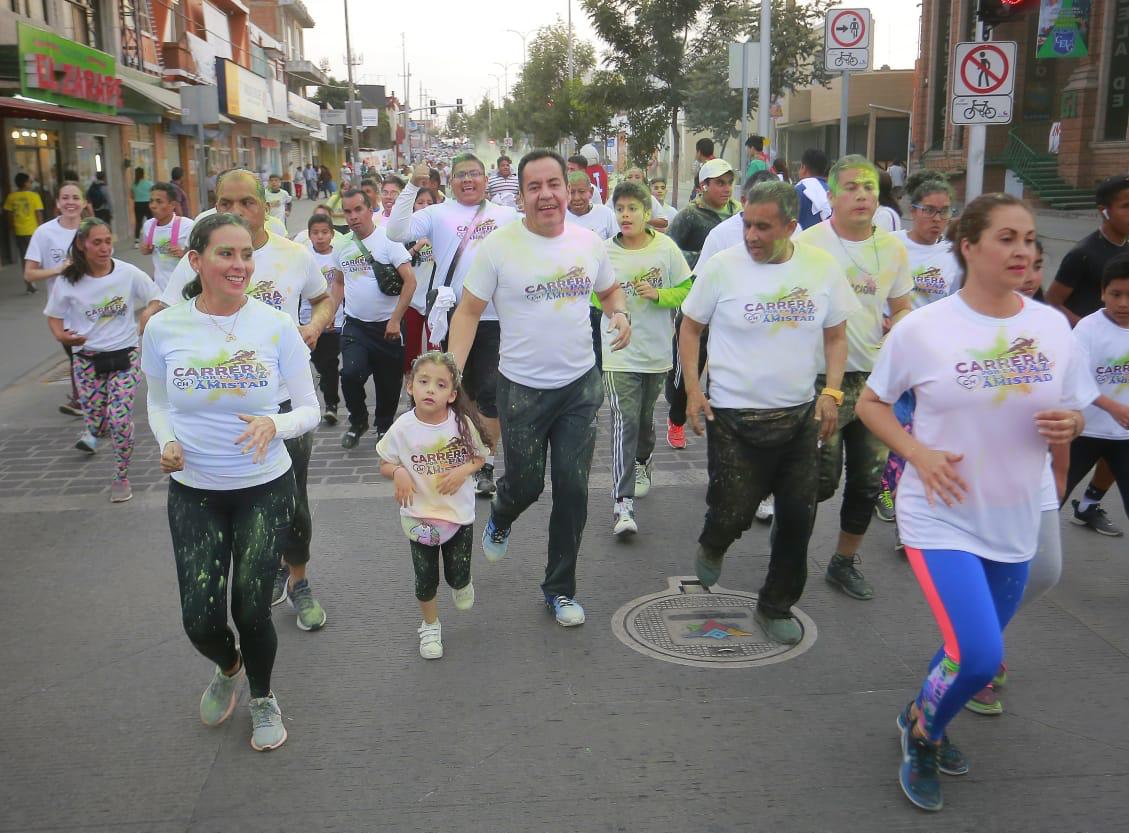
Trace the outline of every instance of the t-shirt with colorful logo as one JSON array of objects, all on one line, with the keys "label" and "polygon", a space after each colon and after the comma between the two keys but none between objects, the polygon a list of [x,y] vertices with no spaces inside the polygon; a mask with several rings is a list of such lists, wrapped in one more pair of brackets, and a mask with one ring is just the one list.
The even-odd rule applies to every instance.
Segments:
[{"label": "t-shirt with colorful logo", "polygon": [[[238,415],[265,416],[276,414],[288,379],[292,386],[294,406],[318,406],[309,365],[309,352],[289,316],[252,298],[233,316],[209,316],[197,309],[195,301],[176,305],[158,313],[148,322],[143,339],[142,368],[148,377],[164,380],[174,435],[184,450],[184,470],[171,475],[177,481],[192,488],[226,490],[245,488],[274,480],[289,469],[292,463],[280,436],[271,441],[265,462],[256,463],[233,442],[248,426]],[[236,338],[227,342],[227,331]]]},{"label": "t-shirt with colorful logo", "polygon": [[287,209],[293,198],[287,191],[281,189],[276,192],[268,189],[265,194],[269,214],[281,223],[285,224]]},{"label": "t-shirt with colorful logo", "polygon": [[888,300],[903,297],[914,290],[906,248],[891,233],[875,228],[871,238],[858,242],[842,240],[835,232],[830,221],[824,221],[798,234],[797,241],[822,249],[833,257],[844,271],[862,306],[847,322],[848,352],[846,371],[868,372],[873,368],[883,337],[883,319]]},{"label": "t-shirt with colorful logo", "polygon": [[[32,235],[25,257],[25,261],[36,261],[41,268],[51,269],[59,266],[69,258],[69,251],[79,227],[68,229],[61,225],[58,217],[41,224]],[[49,292],[58,278],[49,278],[45,281]]]},{"label": "t-shirt with colorful logo", "polygon": [[[615,275],[625,294],[631,319],[631,340],[626,348],[613,352],[611,345],[618,332],[609,330],[612,322],[605,316],[601,322],[603,370],[642,373],[663,373],[672,367],[671,344],[674,332],[672,310],[676,310],[690,290],[691,271],[681,251],[667,235],[653,233],[647,247],[633,250],[624,248],[614,238],[607,241],[606,247]],[[660,296],[657,302],[638,296],[635,286],[640,283],[647,283],[659,290]]]},{"label": "t-shirt with colorful logo", "polygon": [[44,312],[46,316],[62,319],[75,332],[86,337],[86,342],[75,349],[90,353],[114,351],[137,346],[139,340],[135,314],[157,296],[157,287],[146,274],[133,265],[114,259],[111,272],[102,278],[85,275],[73,284],[65,278],[57,281],[50,294]]},{"label": "t-shirt with colorful logo", "polygon": [[913,308],[917,309],[955,292],[963,272],[952,250],[952,244],[945,239],[931,245],[922,245],[911,239],[908,230],[901,230],[893,234],[906,248],[913,285],[913,292],[911,298]]},{"label": "t-shirt with colorful logo", "polygon": [[[464,282],[482,242],[496,230],[520,218],[516,210],[512,207],[486,201],[479,216],[479,204],[466,206],[451,198],[413,212],[414,202],[420,188],[414,184],[408,184],[398,197],[388,221],[384,228],[391,240],[406,243],[427,237],[434,248],[436,265],[435,280],[437,286],[442,286],[446,280],[451,264],[463,238],[470,235],[458,261],[450,285],[457,298],[461,298]],[[491,303],[481,315],[481,320],[498,320],[498,314]]]},{"label": "t-shirt with colorful logo", "polygon": [[[333,247],[329,253],[319,253],[311,247],[311,251],[322,275],[326,278],[327,284],[331,284],[335,280],[339,280],[339,274],[336,263],[336,252]],[[303,325],[308,324],[312,318],[312,307],[309,301],[304,296],[300,302],[299,323]],[[340,330],[344,324],[344,303],[338,305],[334,318],[333,329]],[[336,246],[337,238],[335,237],[333,246]],[[345,236],[341,234],[341,239],[344,240]]]},{"label": "t-shirt with colorful logo", "polygon": [[475,503],[473,477],[468,478],[454,495],[440,495],[438,484],[441,474],[470,462],[473,457],[485,457],[488,453],[472,425],[471,432],[476,447],[468,450],[460,436],[454,411],[449,409],[447,419],[442,423],[433,425],[420,421],[412,408],[401,415],[377,443],[376,451],[382,460],[404,467],[410,475],[415,492],[411,506],[399,508],[401,516],[464,525],[474,523]]},{"label": "t-shirt with colorful logo", "polygon": [[17,236],[27,237],[32,235],[36,229],[38,223],[35,212],[44,210],[44,205],[40,196],[36,191],[25,190],[10,192],[5,199],[3,209],[12,214],[11,226],[13,234]]},{"label": "t-shirt with colorful logo", "polygon": [[[189,237],[194,223],[191,219],[184,217],[174,217],[165,225],[158,225],[156,218],[147,219],[142,227],[141,239],[153,247],[153,280],[163,292],[183,256],[171,255],[171,249],[178,247],[187,251]],[[176,229],[176,240],[172,240],[174,225]]]},{"label": "t-shirt with colorful logo", "polygon": [[[1103,309],[1082,318],[1073,330],[1073,335],[1085,352],[1089,373],[1094,379],[1100,394],[1116,401],[1125,406],[1129,406],[1129,329],[1117,325]],[[1085,424],[1083,436],[1124,441],[1129,439],[1129,429],[1125,429],[1106,411],[1092,404],[1084,410]]]},{"label": "t-shirt with colorful logo", "polygon": [[[399,301],[399,296],[387,295],[380,290],[374,270],[361,250],[354,235],[349,235],[335,250],[335,267],[343,273],[345,282],[344,309],[346,316],[365,322],[382,322],[390,319]],[[377,228],[362,242],[375,261],[397,268],[411,260],[410,256],[403,244],[391,242],[383,229]]]},{"label": "t-shirt with colorful logo", "polygon": [[798,243],[790,260],[779,264],[758,264],[743,246],[730,247],[713,256],[699,273],[681,309],[684,315],[708,327],[709,381],[708,396],[713,407],[764,410],[801,406],[815,398],[814,383],[823,363],[823,330],[840,324],[859,311],[860,304],[836,261],[820,249]]},{"label": "t-shirt with colorful logo", "polygon": [[465,289],[483,301],[493,301],[498,314],[501,336],[499,370],[510,381],[536,389],[559,389],[584,376],[595,364],[589,305],[591,292],[604,293],[615,285],[615,277],[604,241],[588,230],[567,222],[557,237],[546,237],[529,232],[523,221],[504,226],[481,243],[465,281]]},{"label": "t-shirt with colorful logo", "polygon": [[883,402],[893,403],[908,389],[916,395],[913,434],[926,447],[964,456],[954,467],[970,488],[963,503],[947,506],[938,498],[930,507],[915,467],[908,462],[898,489],[898,524],[903,542],[917,549],[960,549],[994,561],[1019,562],[1031,559],[1036,549],[1042,481],[1049,444],[1037,431],[1035,413],[1050,409],[1082,409],[1098,396],[1091,375],[1086,371],[1084,353],[1072,337],[1066,319],[1054,309],[1023,299],[1022,311],[1006,319],[989,317],[972,310],[957,293],[914,312],[891,331],[867,384]]},{"label": "t-shirt with colorful logo", "polygon": [[566,210],[566,221],[577,224],[594,232],[602,239],[607,240],[616,236],[620,232],[614,212],[606,206],[601,204],[592,204],[589,211],[582,215],[576,215],[570,210]]}]

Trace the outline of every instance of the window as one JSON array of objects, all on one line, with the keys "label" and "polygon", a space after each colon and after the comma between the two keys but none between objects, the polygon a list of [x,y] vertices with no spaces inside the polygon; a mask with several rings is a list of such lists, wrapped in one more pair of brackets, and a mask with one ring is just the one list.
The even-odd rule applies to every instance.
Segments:
[{"label": "window", "polygon": [[[146,37],[152,38],[155,33],[149,7],[145,0],[119,0],[119,24],[121,33],[122,63],[133,68],[142,68],[146,58],[143,44]],[[169,21],[174,18],[176,14],[168,14]],[[150,55],[149,63],[155,63]]]},{"label": "window", "polygon": [[97,0],[64,0],[62,6],[64,17],[63,27],[69,27],[72,40],[96,49],[102,49],[102,39]]},{"label": "window", "polygon": [[948,86],[950,39],[950,31],[952,16],[952,0],[937,0],[934,21],[934,68],[930,80],[933,107],[931,139],[931,148],[935,150],[943,150],[946,130],[949,118],[949,90]]},{"label": "window", "polygon": [[31,19],[47,23],[48,19],[46,9],[46,0],[9,0],[11,9],[14,13],[22,15]]}]

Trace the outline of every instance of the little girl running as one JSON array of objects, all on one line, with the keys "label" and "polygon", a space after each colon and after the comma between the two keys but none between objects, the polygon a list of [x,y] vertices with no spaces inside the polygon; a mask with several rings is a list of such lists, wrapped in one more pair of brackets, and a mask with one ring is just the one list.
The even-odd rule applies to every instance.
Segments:
[{"label": "little girl running", "polygon": [[451,589],[456,609],[468,610],[474,602],[471,568],[475,498],[472,477],[485,463],[486,453],[476,412],[461,387],[460,376],[452,354],[433,351],[422,354],[413,362],[407,382],[412,409],[401,415],[379,441],[376,450],[381,459],[381,473],[394,482],[404,532],[409,539],[415,574],[415,591],[424,618],[418,630],[421,658],[441,659],[443,650],[438,610],[439,559],[442,554],[444,577]]}]

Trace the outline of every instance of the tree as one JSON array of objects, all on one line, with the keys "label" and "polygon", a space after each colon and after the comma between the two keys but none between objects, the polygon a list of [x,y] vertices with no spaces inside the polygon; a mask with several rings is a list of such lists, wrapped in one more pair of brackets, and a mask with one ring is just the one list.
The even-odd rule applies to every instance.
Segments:
[{"label": "tree", "polygon": [[610,121],[610,114],[605,120],[597,99],[586,99],[584,93],[586,85],[580,79],[595,68],[595,50],[591,43],[580,41],[573,42],[574,72],[573,82],[569,83],[565,58],[568,48],[568,27],[558,19],[556,23],[539,29],[529,44],[526,62],[514,87],[512,114],[531,134],[535,145],[548,147],[556,145],[563,137],[572,136],[583,140],[602,121]]},{"label": "tree", "polygon": [[348,100],[348,86],[346,82],[340,81],[330,74],[327,85],[318,85],[315,93],[311,96],[311,100],[323,108],[336,109],[344,109]]}]

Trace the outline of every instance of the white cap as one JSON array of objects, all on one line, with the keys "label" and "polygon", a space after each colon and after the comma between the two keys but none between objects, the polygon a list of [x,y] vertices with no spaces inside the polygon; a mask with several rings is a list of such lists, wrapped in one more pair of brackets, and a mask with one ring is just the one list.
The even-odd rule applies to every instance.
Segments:
[{"label": "white cap", "polygon": [[733,172],[733,169],[729,162],[723,159],[715,158],[704,163],[700,168],[698,174],[698,182],[703,183],[708,179],[717,178]]},{"label": "white cap", "polygon": [[593,144],[589,143],[581,147],[579,151],[580,155],[584,156],[590,165],[595,165],[599,163],[600,159],[599,152]]}]

